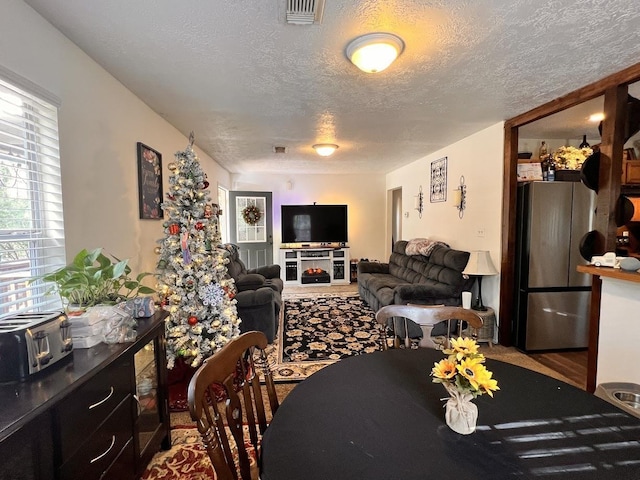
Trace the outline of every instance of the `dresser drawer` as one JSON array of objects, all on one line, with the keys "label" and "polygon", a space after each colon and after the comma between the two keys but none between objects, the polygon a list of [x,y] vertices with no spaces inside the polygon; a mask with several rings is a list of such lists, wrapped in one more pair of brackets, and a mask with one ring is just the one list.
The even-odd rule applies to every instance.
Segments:
[{"label": "dresser drawer", "polygon": [[[63,464],[60,470],[60,480],[99,479],[110,467],[122,452],[126,454],[127,449],[123,450],[128,442],[132,442],[132,396],[127,396],[124,400],[97,430],[90,436],[86,436],[76,453]],[[81,426],[77,425],[78,430],[82,430]]]},{"label": "dresser drawer", "polygon": [[99,480],[133,480],[137,477],[135,473],[136,467],[136,462],[133,437],[131,438],[120,453],[113,463]]},{"label": "dresser drawer", "polygon": [[[121,359],[106,368],[96,375],[58,406],[57,411],[61,458],[62,462],[66,461],[89,436],[132,391],[131,381],[132,371],[132,365],[129,360]],[[127,426],[131,425],[130,418]]]}]

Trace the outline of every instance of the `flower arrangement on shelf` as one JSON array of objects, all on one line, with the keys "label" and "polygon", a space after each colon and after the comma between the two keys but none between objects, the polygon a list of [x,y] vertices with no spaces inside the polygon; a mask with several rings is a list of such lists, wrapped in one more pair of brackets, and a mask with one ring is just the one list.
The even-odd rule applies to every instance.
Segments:
[{"label": "flower arrangement on shelf", "polygon": [[435,363],[431,373],[434,383],[442,383],[450,394],[456,391],[463,395],[467,394],[474,398],[485,393],[493,397],[493,392],[499,389],[497,382],[492,376],[492,372],[486,369],[484,355],[478,352],[478,345],[472,338],[460,338],[451,340],[451,348],[442,350],[448,357]]},{"label": "flower arrangement on shelf", "polygon": [[245,207],[242,211],[242,215],[243,219],[246,223],[250,225],[254,225],[258,223],[262,217],[262,213],[257,206],[252,204]]},{"label": "flower arrangement on shelf", "polygon": [[570,146],[562,146],[553,152],[552,158],[556,164],[557,168],[571,170],[580,170],[585,159],[594,153],[592,149],[588,147],[582,148],[578,148]]}]

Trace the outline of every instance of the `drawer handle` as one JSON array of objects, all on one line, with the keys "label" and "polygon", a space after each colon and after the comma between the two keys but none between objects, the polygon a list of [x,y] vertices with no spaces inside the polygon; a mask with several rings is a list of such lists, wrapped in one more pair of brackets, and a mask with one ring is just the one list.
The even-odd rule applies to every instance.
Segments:
[{"label": "drawer handle", "polygon": [[89,410],[90,410],[104,403],[110,399],[114,392],[114,388],[111,385],[109,394],[102,400],[89,406]]},{"label": "drawer handle", "polygon": [[133,396],[133,397],[136,402],[137,410],[137,415],[140,416],[142,409],[139,398],[135,393]]},{"label": "drawer handle", "polygon": [[109,446],[107,450],[100,455],[94,458],[90,461],[90,465],[107,455],[115,445],[116,437],[115,435],[112,435],[111,445]]}]

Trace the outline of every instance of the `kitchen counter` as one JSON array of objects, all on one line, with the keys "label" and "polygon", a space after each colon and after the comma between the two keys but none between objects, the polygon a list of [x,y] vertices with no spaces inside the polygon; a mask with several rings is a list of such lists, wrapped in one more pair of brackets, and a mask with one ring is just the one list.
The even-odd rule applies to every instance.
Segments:
[{"label": "kitchen counter", "polygon": [[[48,410],[71,393],[80,387],[97,372],[133,347],[134,343],[115,344],[111,345],[102,343],[88,349],[74,349],[71,355],[43,371],[29,377],[25,381],[0,384],[0,442],[40,415]],[[152,331],[168,314],[163,311],[159,311],[151,317],[138,319],[137,340],[145,341],[145,337],[151,338]]]},{"label": "kitchen counter", "polygon": [[[640,352],[638,348],[640,339],[640,273],[607,267],[577,266],[579,272],[587,273],[594,276],[594,288],[599,284],[599,304],[592,304],[591,321],[589,372],[590,379],[587,384],[593,387],[603,383],[616,382],[628,382],[640,384],[640,370],[624,367],[640,363]],[[597,352],[597,354],[592,359],[592,352]]]},{"label": "kitchen counter", "polygon": [[626,271],[618,268],[604,267],[599,267],[588,265],[580,265],[576,268],[578,272],[585,273],[597,276],[632,282],[640,283],[640,273],[632,271]]}]

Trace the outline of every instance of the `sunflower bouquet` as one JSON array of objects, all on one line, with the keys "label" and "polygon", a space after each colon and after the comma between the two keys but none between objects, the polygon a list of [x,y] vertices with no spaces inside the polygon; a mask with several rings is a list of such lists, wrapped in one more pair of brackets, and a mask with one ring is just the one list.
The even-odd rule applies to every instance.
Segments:
[{"label": "sunflower bouquet", "polygon": [[435,363],[431,373],[434,383],[442,383],[451,395],[460,394],[474,398],[485,393],[493,397],[493,392],[499,389],[497,382],[492,376],[492,372],[486,369],[484,355],[478,352],[478,345],[472,338],[459,338],[451,340],[451,347],[443,350],[447,357],[440,361]]}]

